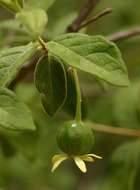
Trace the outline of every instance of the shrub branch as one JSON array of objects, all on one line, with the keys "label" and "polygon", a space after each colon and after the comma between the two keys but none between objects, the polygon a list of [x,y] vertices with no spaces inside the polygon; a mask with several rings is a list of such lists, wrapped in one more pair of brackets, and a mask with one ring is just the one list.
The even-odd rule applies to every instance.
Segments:
[{"label": "shrub branch", "polygon": [[85,4],[80,11],[78,16],[69,27],[68,27],[66,32],[78,32],[81,26],[81,25],[87,18],[91,12],[96,6],[100,1],[101,0],[88,0]]},{"label": "shrub branch", "polygon": [[106,125],[100,124],[89,122],[87,122],[87,126],[88,125],[96,131],[100,132],[113,134],[115,135],[119,135],[133,137],[140,137],[140,130],[132,129],[125,128],[119,127],[115,127]]},{"label": "shrub branch", "polygon": [[115,42],[123,40],[136,36],[140,35],[140,27],[137,27],[133,28],[126,30],[118,32],[115,33],[110,35],[107,37],[110,41],[114,41]]}]

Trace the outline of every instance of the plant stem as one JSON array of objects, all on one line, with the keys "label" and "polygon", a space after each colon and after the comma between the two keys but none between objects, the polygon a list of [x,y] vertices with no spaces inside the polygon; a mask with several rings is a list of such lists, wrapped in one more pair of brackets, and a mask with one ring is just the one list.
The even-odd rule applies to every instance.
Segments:
[{"label": "plant stem", "polygon": [[77,121],[81,121],[81,103],[82,99],[81,96],[81,92],[79,80],[77,70],[73,68],[72,67],[73,75],[76,87],[76,97],[77,95],[76,102],[76,107],[75,120]]},{"label": "plant stem", "polygon": [[127,136],[132,137],[140,137],[140,130],[134,129],[125,128],[121,127],[116,127],[100,124],[90,122],[86,122],[87,125],[93,129],[94,129],[94,131],[106,133],[117,135]]},{"label": "plant stem", "polygon": [[41,46],[43,50],[45,50],[46,53],[48,53],[48,49],[47,49],[45,41],[40,37],[38,37],[38,41]]},{"label": "plant stem", "polygon": [[90,24],[96,21],[102,17],[112,12],[112,9],[111,8],[108,8],[104,9],[104,10],[93,17],[86,21],[82,24],[81,25],[80,27],[79,25],[79,30],[84,27],[85,27]]},{"label": "plant stem", "polygon": [[106,37],[111,41],[118,42],[119,41],[130,38],[131,37],[137,36],[140,35],[140,27],[139,26],[131,29],[130,29],[118,32],[115,33],[108,36]]},{"label": "plant stem", "polygon": [[85,21],[88,16],[91,12],[96,6],[100,1],[101,0],[87,0],[85,4],[80,11],[78,16],[77,17],[69,27],[68,27],[66,32],[78,32],[79,28],[83,22],[84,21]]}]

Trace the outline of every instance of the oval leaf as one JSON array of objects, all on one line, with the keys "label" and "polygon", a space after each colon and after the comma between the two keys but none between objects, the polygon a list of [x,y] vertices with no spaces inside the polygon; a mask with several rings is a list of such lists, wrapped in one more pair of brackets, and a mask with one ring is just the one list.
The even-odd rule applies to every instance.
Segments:
[{"label": "oval leaf", "polygon": [[36,45],[32,43],[29,44],[25,46],[21,46],[13,48],[11,48],[0,51],[0,87],[3,87],[9,85],[9,84],[15,77],[18,72],[21,68],[24,63],[35,53],[36,49]]},{"label": "oval leaf", "polygon": [[54,57],[48,55],[48,58],[47,56],[43,56],[39,61],[36,68],[35,75],[35,83],[37,88],[41,94],[42,100],[42,102],[46,111],[49,115],[51,115],[55,114],[58,109],[62,106],[65,101],[67,92],[66,77],[66,76],[63,64],[57,59]]},{"label": "oval leaf", "polygon": [[34,130],[35,128],[34,122],[33,121],[31,112],[27,106],[23,102],[19,100],[15,94],[11,91],[5,88],[0,88],[0,126],[4,128],[16,130],[28,130],[26,129]]},{"label": "oval leaf", "polygon": [[55,40],[47,43],[47,46],[50,52],[61,59],[64,62],[78,69],[80,69],[108,82],[114,85],[121,86],[127,86],[129,83],[127,72],[125,65],[123,61],[119,50],[115,44],[106,40],[106,39],[100,36],[90,36],[83,34],[77,34],[69,33],[71,34],[66,34],[62,35]]}]

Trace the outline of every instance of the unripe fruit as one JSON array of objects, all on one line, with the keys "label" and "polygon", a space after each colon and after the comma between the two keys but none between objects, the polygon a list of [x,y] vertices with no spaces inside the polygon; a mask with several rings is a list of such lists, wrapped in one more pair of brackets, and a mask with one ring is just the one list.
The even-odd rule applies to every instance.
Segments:
[{"label": "unripe fruit", "polygon": [[65,124],[59,129],[57,136],[57,142],[60,149],[65,153],[69,155],[79,155],[88,154],[91,150],[94,144],[94,136],[91,128],[88,127],[83,124],[82,122],[70,121],[70,122],[63,123]]}]

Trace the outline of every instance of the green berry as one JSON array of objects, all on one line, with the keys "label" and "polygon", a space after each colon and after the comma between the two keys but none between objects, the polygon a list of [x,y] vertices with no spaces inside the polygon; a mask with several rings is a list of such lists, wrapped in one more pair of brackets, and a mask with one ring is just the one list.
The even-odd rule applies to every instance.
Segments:
[{"label": "green berry", "polygon": [[70,121],[71,122],[66,122],[59,130],[57,136],[57,142],[60,149],[65,153],[69,155],[81,155],[86,154],[90,152],[94,144],[94,135],[91,128],[88,127],[83,124],[82,122]]}]

